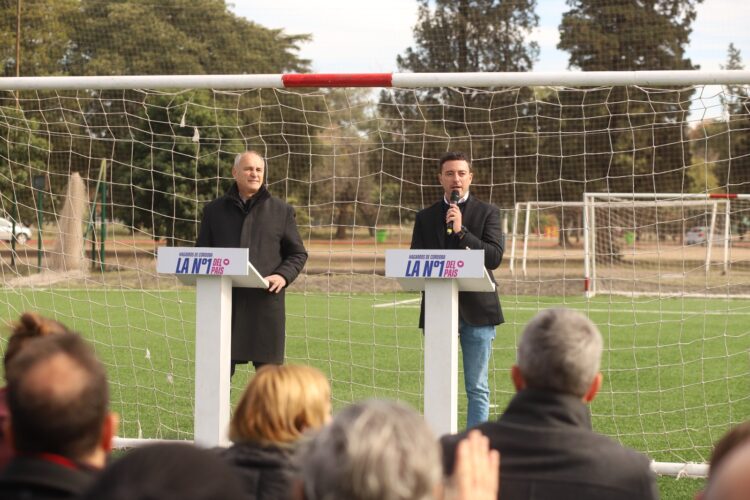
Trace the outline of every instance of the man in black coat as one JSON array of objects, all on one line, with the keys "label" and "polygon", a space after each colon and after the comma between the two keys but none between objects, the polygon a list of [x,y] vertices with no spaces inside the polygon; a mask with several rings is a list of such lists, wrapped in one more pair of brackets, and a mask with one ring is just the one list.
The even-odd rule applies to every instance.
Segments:
[{"label": "man in black coat", "polygon": [[[498,421],[484,423],[476,428],[489,438],[491,447],[501,454],[499,499],[510,500],[553,498],[557,500],[649,500],[659,498],[656,482],[646,457],[592,430],[588,403],[594,398],[602,384],[602,375],[599,371],[602,348],[602,338],[596,326],[582,314],[566,309],[548,309],[537,314],[524,330],[518,347],[517,364],[512,367],[511,376],[517,392]],[[464,434],[444,436],[441,440],[445,473],[450,474],[454,466],[455,447]]]},{"label": "man in black coat", "polygon": [[264,183],[265,161],[256,151],[247,151],[236,156],[232,171],[235,182],[223,196],[208,204],[204,210],[196,246],[207,247],[249,248],[249,261],[269,283],[269,289],[232,288],[232,375],[237,364],[252,361],[256,369],[267,363],[283,364],[285,347],[285,289],[299,275],[308,257],[297,227],[293,208],[281,200],[271,196]]},{"label": "man in black coat", "polygon": [[10,434],[16,454],[0,475],[0,497],[4,500],[32,500],[78,498],[92,483],[99,470],[104,467],[118,423],[116,415],[108,412],[108,387],[104,369],[87,344],[76,334],[62,333],[32,340],[6,366],[7,391],[10,414]]},{"label": "man in black coat", "polygon": [[[504,250],[499,211],[497,207],[481,201],[469,193],[473,175],[468,157],[461,152],[450,152],[443,155],[440,160],[438,178],[444,190],[444,198],[417,214],[411,244],[411,249],[483,249],[486,268],[494,282],[493,270],[500,266]],[[459,331],[464,370],[465,387],[468,401],[467,418],[467,429],[487,420],[489,411],[488,365],[495,333],[495,326],[504,322],[497,292],[459,292]],[[424,301],[422,301],[419,326],[424,329]]]}]

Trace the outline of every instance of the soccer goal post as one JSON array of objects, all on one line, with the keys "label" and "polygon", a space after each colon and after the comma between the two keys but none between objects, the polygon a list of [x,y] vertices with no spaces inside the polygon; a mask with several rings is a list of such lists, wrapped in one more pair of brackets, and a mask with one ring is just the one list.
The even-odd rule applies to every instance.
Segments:
[{"label": "soccer goal post", "polygon": [[[495,273],[507,323],[498,327],[490,368],[491,416],[496,419],[515,392],[507,374],[514,359],[518,335],[535,312],[548,307],[574,307],[591,317],[604,335],[604,386],[591,406],[594,429],[650,456],[661,473],[703,474],[714,442],[730,427],[750,418],[749,326],[750,306],[750,204],[746,145],[749,71],[491,73],[336,75],[198,75],[0,78],[0,217],[9,223],[0,221],[1,318],[8,323],[30,308],[54,317],[79,331],[92,342],[108,369],[113,409],[121,414],[121,442],[130,445],[146,439],[192,439],[196,291],[154,271],[157,247],[194,245],[203,207],[229,188],[233,155],[254,148],[266,158],[268,191],[292,204],[309,256],[305,270],[287,291],[286,362],[316,365],[332,380],[334,409],[368,397],[395,398],[422,409],[423,368],[418,295],[404,292],[382,275],[385,248],[409,248],[415,213],[441,199],[437,160],[445,151],[462,150],[472,157],[472,195],[515,215],[504,263]],[[253,370],[242,367],[231,383],[235,403]],[[687,245],[688,231],[708,227],[702,241]],[[675,193],[670,200],[641,199],[638,193]],[[585,280],[598,283],[595,297],[582,297]],[[644,293],[603,294],[609,288]],[[465,415],[465,398],[460,395],[459,416]],[[517,272],[518,251],[526,264]],[[598,195],[629,193],[609,200]]]},{"label": "soccer goal post", "polygon": [[[677,193],[584,193],[584,253],[585,291],[590,298],[599,292],[633,295],[676,294],[698,297],[729,293],[718,288],[729,270],[730,259],[732,207],[731,201],[746,199],[745,195]],[[712,280],[712,266],[721,276]]]}]

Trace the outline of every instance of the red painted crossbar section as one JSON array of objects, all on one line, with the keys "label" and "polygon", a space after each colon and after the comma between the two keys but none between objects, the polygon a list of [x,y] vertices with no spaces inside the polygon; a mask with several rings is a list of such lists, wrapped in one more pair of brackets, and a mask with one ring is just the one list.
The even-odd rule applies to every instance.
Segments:
[{"label": "red painted crossbar section", "polygon": [[735,199],[739,196],[737,194],[725,193],[713,193],[709,194],[709,199]]},{"label": "red painted crossbar section", "polygon": [[392,87],[392,73],[348,74],[344,74],[283,74],[282,81],[285,88],[300,87]]}]

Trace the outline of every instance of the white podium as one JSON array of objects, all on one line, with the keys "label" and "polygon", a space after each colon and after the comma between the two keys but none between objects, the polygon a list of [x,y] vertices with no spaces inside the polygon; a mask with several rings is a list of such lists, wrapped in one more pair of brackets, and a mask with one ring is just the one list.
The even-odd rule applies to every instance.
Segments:
[{"label": "white podium", "polygon": [[484,266],[484,250],[395,250],[386,250],[386,277],[395,278],[405,291],[425,291],[424,345],[424,417],[437,436],[457,432],[458,358],[458,291],[490,292],[495,290],[495,286]]},{"label": "white podium", "polygon": [[247,248],[167,247],[159,247],[157,259],[157,273],[174,274],[184,283],[196,286],[195,394],[194,437],[195,443],[202,446],[219,446],[228,444],[227,432],[230,419],[230,378],[231,344],[232,287],[259,288],[268,288],[268,283],[249,262]]}]

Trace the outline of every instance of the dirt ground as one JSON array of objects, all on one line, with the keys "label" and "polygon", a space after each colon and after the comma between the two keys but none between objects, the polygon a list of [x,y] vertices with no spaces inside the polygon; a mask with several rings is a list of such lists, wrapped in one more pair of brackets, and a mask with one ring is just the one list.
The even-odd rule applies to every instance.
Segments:
[{"label": "dirt ground", "polygon": [[[706,248],[699,246],[689,247],[650,244],[624,250],[617,259],[601,259],[590,273],[595,273],[597,292],[613,291],[627,293],[734,295],[750,295],[750,244],[737,242],[731,245],[726,273],[723,264],[723,248],[712,247],[712,263],[707,272],[705,264]],[[122,239],[108,242],[103,273],[97,263],[85,272],[38,272],[35,243],[20,246],[12,266],[9,246],[0,243],[0,280],[6,288],[33,287],[94,288],[102,287],[143,288],[173,288],[181,285],[174,276],[157,275],[154,256],[156,247],[151,240]],[[291,292],[364,293],[398,291],[400,285],[384,277],[384,253],[386,248],[408,248],[409,242],[403,233],[380,244],[374,240],[313,240],[307,242],[309,258],[304,271],[291,287]],[[517,243],[514,253],[508,244],[503,263],[494,273],[502,295],[580,295],[584,292],[585,275],[582,244],[561,248],[554,241],[540,240],[529,244],[524,272],[521,246]]]}]

